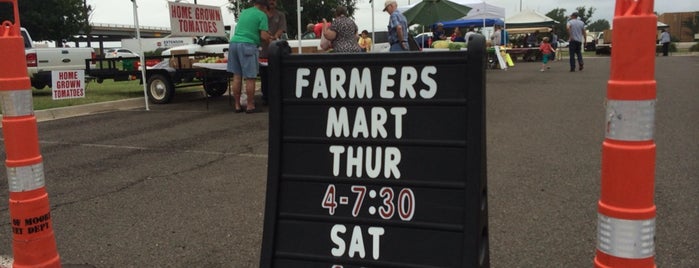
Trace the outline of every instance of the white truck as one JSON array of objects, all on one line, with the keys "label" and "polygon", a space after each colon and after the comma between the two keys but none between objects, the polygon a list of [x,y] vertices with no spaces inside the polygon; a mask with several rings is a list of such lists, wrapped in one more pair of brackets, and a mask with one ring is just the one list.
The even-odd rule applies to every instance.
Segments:
[{"label": "white truck", "polygon": [[87,65],[86,60],[95,58],[95,51],[91,48],[34,48],[33,41],[25,28],[21,28],[21,34],[24,40],[26,62],[28,73],[32,87],[40,89],[51,85],[51,72],[55,70],[85,70]]},{"label": "white truck", "polygon": [[598,33],[595,44],[596,49],[595,50],[597,55],[602,54],[611,54],[612,48],[612,31],[613,30],[609,29]]},{"label": "white truck", "polygon": [[167,37],[163,38],[142,38],[141,40],[142,44],[139,44],[139,40],[134,38],[126,39],[121,39],[121,47],[133,51],[141,51],[145,52],[154,51],[163,51],[173,47],[183,46],[186,45],[190,45],[194,43],[193,38],[187,37]]}]

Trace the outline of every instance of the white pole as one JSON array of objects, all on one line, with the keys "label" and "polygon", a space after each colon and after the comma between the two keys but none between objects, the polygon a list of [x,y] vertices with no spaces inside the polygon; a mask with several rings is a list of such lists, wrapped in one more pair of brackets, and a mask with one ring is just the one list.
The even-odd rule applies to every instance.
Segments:
[{"label": "white pole", "polygon": [[373,52],[374,50],[374,45],[376,41],[375,34],[375,16],[374,1],[376,1],[377,0],[372,0],[371,3],[371,11],[372,17],[371,15],[372,21],[372,46],[370,50]]},{"label": "white pole", "polygon": [[302,36],[301,16],[301,5],[300,0],[297,0],[297,24],[298,29],[297,33],[298,43],[298,54],[302,54],[302,40],[301,42]]},{"label": "white pole", "polygon": [[145,105],[147,111],[149,111],[149,106],[147,94],[146,68],[141,36],[140,35],[139,23],[138,19],[137,6],[136,0],[131,0],[133,4],[134,21],[135,25],[137,38],[139,42],[140,58],[142,73],[143,88]]},{"label": "white pole", "polygon": [[487,27],[486,26],[486,16],[487,12],[486,8],[487,8],[486,2],[487,1],[483,0],[483,8],[481,9],[482,13],[481,15],[483,16],[483,28]]}]

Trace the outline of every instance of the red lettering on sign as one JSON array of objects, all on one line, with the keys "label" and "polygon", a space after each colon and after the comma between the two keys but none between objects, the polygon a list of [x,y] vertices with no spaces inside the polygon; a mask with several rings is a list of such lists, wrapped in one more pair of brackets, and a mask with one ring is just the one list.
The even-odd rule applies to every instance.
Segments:
[{"label": "red lettering on sign", "polygon": [[220,21],[222,16],[221,15],[220,10],[203,8],[196,8],[195,11],[195,18],[198,20],[203,20]]},{"label": "red lettering on sign", "polygon": [[77,72],[73,71],[68,71],[70,72],[59,72],[58,75],[60,80],[75,79],[77,79],[78,75]]},{"label": "red lettering on sign", "polygon": [[210,22],[190,20],[179,20],[179,26],[180,32],[193,32],[214,33],[218,33],[219,29],[216,26],[216,22]]},{"label": "red lettering on sign", "polygon": [[57,81],[56,85],[56,89],[69,89],[80,88],[82,87],[82,83],[81,80],[68,80],[66,81]]},{"label": "red lettering on sign", "polygon": [[178,18],[191,19],[192,17],[191,12],[191,8],[189,7],[179,6],[173,5],[171,8],[171,17],[174,18]]}]

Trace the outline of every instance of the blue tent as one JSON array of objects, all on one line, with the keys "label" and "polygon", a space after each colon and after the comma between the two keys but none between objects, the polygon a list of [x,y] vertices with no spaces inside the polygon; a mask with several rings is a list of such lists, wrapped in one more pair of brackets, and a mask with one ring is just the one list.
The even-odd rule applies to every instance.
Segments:
[{"label": "blue tent", "polygon": [[[490,27],[494,25],[504,25],[504,21],[500,19],[459,19],[457,20],[442,22],[444,28],[454,28],[458,27],[460,28],[473,26],[476,27],[483,27],[484,23],[486,27]],[[436,28],[436,24],[434,24],[432,28]]]}]

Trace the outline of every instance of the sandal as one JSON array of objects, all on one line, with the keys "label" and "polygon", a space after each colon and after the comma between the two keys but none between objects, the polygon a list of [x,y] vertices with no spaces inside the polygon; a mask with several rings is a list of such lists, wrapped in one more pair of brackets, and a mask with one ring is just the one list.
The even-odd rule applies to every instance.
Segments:
[{"label": "sandal", "polygon": [[248,109],[244,112],[248,114],[249,114],[258,112],[259,111],[255,108],[251,108],[253,109]]},{"label": "sandal", "polygon": [[239,113],[243,112],[243,109],[239,107],[240,108],[235,108],[235,113]]}]

